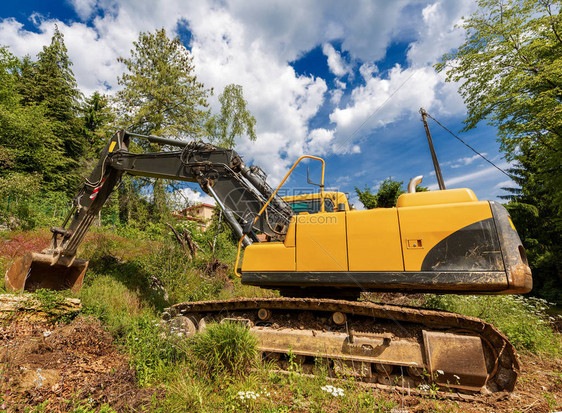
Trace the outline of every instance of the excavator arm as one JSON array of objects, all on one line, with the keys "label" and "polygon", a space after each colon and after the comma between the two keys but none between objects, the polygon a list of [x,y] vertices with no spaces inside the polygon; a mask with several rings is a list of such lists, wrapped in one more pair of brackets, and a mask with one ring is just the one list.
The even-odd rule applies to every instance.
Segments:
[{"label": "excavator arm", "polygon": [[[248,167],[234,150],[221,148],[202,142],[185,142],[154,136],[147,136],[121,131],[112,137],[101,152],[99,161],[74,199],[72,208],[61,227],[50,228],[53,233],[50,246],[40,253],[30,253],[16,261],[7,272],[5,279],[7,288],[14,290],[33,290],[44,288],[57,290],[70,289],[75,292],[80,290],[88,262],[76,258],[77,250],[89,228],[97,217],[99,212],[119,183],[124,173],[140,176],[178,180],[198,183],[202,190],[214,198],[237,237],[243,237],[243,245],[247,246],[254,242],[259,242],[255,232],[259,231],[275,239],[283,240],[293,214],[291,207],[281,198],[274,194],[274,190],[267,184],[265,173],[257,166]],[[130,138],[141,138],[151,142],[178,148],[175,150],[136,154],[129,152]],[[264,213],[255,219],[270,197],[272,197]]]}]

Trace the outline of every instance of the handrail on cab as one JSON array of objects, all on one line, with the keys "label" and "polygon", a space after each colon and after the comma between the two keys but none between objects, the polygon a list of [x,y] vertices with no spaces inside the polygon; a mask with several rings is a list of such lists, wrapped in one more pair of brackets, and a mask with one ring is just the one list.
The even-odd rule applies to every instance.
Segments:
[{"label": "handrail on cab", "polygon": [[[307,158],[310,159],[317,160],[322,162],[322,168],[320,190],[321,212],[325,212],[324,197],[324,185],[325,163],[324,159],[315,156],[309,155],[303,155],[296,161],[275,190],[256,216],[254,220],[254,225],[264,211],[293,171],[300,161]],[[241,251],[242,241],[246,234],[243,234],[238,243],[237,253],[234,272],[236,276],[241,277],[241,273],[238,272],[238,267],[240,255]]]}]

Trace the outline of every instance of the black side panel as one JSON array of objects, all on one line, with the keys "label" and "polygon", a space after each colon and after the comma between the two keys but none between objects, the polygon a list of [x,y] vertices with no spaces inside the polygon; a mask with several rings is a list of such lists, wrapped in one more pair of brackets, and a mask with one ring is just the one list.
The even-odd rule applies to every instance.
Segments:
[{"label": "black side panel", "polygon": [[499,240],[493,218],[489,218],[472,224],[457,231],[442,240],[431,249],[426,255],[422,264],[421,271],[463,271],[467,272],[480,271],[504,271],[504,267]]},{"label": "black side panel", "polygon": [[289,287],[311,287],[315,289],[332,289],[332,296],[337,297],[335,289],[348,289],[356,291],[442,292],[451,293],[476,293],[500,291],[505,290],[508,286],[504,271],[462,271],[440,272],[436,271],[416,272],[356,272],[342,271],[340,272],[243,272],[241,280],[243,284],[275,289]]}]

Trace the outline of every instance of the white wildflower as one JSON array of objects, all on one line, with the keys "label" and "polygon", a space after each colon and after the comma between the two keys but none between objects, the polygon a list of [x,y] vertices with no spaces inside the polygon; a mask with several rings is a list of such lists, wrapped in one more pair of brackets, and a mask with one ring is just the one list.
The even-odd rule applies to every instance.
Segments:
[{"label": "white wildflower", "polygon": [[321,387],[322,390],[334,396],[335,397],[343,397],[344,395],[344,390],[341,388],[335,387],[331,385],[327,385]]},{"label": "white wildflower", "polygon": [[53,332],[46,330],[48,331],[44,331],[43,334],[44,337],[49,337],[52,333]]},{"label": "white wildflower", "polygon": [[441,375],[444,375],[444,371],[442,370],[436,370],[437,373]]},{"label": "white wildflower", "polygon": [[238,398],[242,400],[248,399],[256,400],[260,395],[261,394],[251,391],[247,391],[245,392],[241,391],[239,392],[238,393]]},{"label": "white wildflower", "polygon": [[423,391],[426,391],[430,390],[430,386],[426,384],[421,384],[420,386],[419,384],[419,389]]}]

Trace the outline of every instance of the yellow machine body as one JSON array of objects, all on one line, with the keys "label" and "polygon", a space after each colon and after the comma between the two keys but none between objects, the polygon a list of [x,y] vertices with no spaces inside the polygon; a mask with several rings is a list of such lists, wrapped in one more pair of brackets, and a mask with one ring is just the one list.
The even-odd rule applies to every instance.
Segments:
[{"label": "yellow machine body", "polygon": [[[281,288],[325,287],[352,288],[367,291],[390,290],[512,293],[529,291],[532,285],[530,271],[518,236],[505,209],[496,203],[478,200],[469,188],[401,194],[395,208],[380,208],[368,210],[350,210],[348,202],[345,210],[333,212],[303,213],[292,217],[284,242],[255,243],[245,249],[242,267],[242,283]],[[313,199],[314,194],[307,194],[307,199]]]}]

